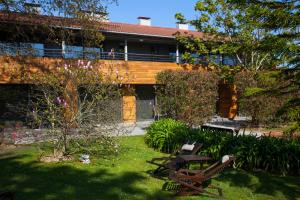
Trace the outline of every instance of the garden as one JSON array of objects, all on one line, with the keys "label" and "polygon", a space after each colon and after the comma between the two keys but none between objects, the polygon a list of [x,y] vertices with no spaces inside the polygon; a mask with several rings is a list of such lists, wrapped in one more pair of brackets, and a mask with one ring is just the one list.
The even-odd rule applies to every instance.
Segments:
[{"label": "garden", "polygon": [[[5,152],[2,151],[0,156],[1,172],[0,186],[1,190],[14,191],[17,199],[30,199],[34,200],[45,199],[147,199],[174,199],[174,194],[169,191],[162,190],[163,185],[168,181],[152,177],[151,172],[155,167],[146,163],[146,160],[165,155],[146,146],[143,137],[138,136],[136,137],[124,137],[120,138],[121,147],[117,157],[97,158],[91,157],[92,165],[87,165],[83,164],[78,161],[68,161],[57,163],[42,163],[38,161],[40,154],[35,146],[24,146]],[[246,170],[238,169],[228,169],[219,176],[213,180],[213,183],[223,188],[224,192],[224,196],[228,199],[289,199],[299,199],[300,191],[299,177],[276,175],[260,171],[251,172]],[[191,197],[177,198],[180,199],[211,199],[204,196],[195,196]]]},{"label": "garden", "polygon": [[[112,60],[104,73],[100,70],[105,66],[92,60],[64,60],[56,63],[52,70],[38,70],[34,73],[25,70],[23,66],[11,70],[12,79],[20,76],[18,69],[22,71],[22,80],[30,83],[30,99],[18,99],[19,104],[26,100],[26,106],[17,105],[13,110],[24,115],[20,118],[26,118],[26,130],[22,125],[16,124],[10,127],[0,126],[0,199],[34,200],[83,199],[213,199],[209,192],[217,188],[220,198],[230,199],[273,200],[300,200],[300,125],[299,16],[299,3],[293,0],[289,3],[274,1],[243,2],[202,0],[196,2],[195,9],[200,14],[197,20],[187,20],[180,12],[175,15],[178,22],[191,24],[204,34],[203,39],[178,33],[174,36],[185,52],[182,56],[181,71],[162,71],[157,74],[155,88],[155,108],[159,115],[145,130],[145,136],[130,136],[120,122],[120,100],[123,96],[135,94],[134,86],[126,83],[128,72]],[[236,87],[236,100],[238,107],[237,114],[247,117],[247,124],[237,132],[204,127],[218,111],[218,92],[220,83]],[[19,138],[22,134],[26,136],[30,132],[36,139],[25,144],[18,144]],[[249,133],[249,129],[269,131],[275,129],[280,131],[279,135]],[[94,26],[87,26],[85,35],[94,35],[88,31],[93,31]],[[163,164],[154,165],[154,160],[163,160]],[[235,56],[229,63],[224,62],[229,56]],[[96,3],[93,1],[83,2],[87,4]],[[200,147],[194,152],[194,146]],[[181,197],[182,194],[194,194]],[[219,57],[223,57],[221,63]]]}]

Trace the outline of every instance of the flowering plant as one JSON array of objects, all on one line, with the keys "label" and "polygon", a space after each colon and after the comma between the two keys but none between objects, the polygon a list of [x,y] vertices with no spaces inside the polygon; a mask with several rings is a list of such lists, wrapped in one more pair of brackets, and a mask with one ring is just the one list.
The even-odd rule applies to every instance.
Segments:
[{"label": "flowering plant", "polygon": [[[91,61],[78,60],[77,62],[72,62],[66,63],[55,72],[48,73],[41,76],[38,75],[33,78],[38,83],[33,88],[33,95],[31,105],[35,115],[31,120],[40,122],[47,130],[51,134],[57,138],[57,142],[55,142],[55,149],[59,149],[66,153],[70,153],[69,146],[69,142],[75,143],[79,152],[83,147],[87,152],[86,145],[93,140],[100,140],[100,143],[107,146],[115,152],[117,147],[113,136],[123,133],[119,126],[121,105],[121,95],[120,86],[125,79],[118,70],[110,70],[106,75],[101,71],[102,65],[95,66]],[[80,137],[80,142],[77,141]]]}]

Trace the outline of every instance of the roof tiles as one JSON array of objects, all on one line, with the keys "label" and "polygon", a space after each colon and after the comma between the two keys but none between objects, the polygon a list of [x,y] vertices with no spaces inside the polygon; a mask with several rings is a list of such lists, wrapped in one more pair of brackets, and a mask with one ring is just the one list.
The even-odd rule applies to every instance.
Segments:
[{"label": "roof tiles", "polygon": [[[182,30],[175,28],[170,28],[153,26],[149,26],[134,24],[121,23],[113,22],[97,22],[96,26],[99,26],[100,31],[107,32],[111,32],[123,34],[143,35],[147,36],[166,37],[174,38],[174,34],[178,33],[192,35],[196,37],[203,37],[204,34],[202,32],[187,30]],[[27,23],[25,24],[32,23],[36,24],[39,23],[46,23],[50,24],[57,25],[61,22],[66,25],[71,26],[69,27],[79,28],[78,20],[76,20],[69,18],[65,18],[53,16],[37,15],[31,15],[19,13],[0,13],[0,21],[5,22],[10,22]]]}]

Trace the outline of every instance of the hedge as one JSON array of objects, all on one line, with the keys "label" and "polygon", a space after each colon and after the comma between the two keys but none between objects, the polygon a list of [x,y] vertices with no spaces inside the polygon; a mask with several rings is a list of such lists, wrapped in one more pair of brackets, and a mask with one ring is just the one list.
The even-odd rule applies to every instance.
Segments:
[{"label": "hedge", "polygon": [[216,105],[216,101],[218,94],[218,84],[219,78],[217,74],[213,72],[185,71],[163,71],[158,74],[156,78],[158,84],[156,89],[157,93],[158,104],[161,114],[166,117],[182,121],[186,123],[191,126],[196,125],[200,125],[210,120],[215,113]]}]

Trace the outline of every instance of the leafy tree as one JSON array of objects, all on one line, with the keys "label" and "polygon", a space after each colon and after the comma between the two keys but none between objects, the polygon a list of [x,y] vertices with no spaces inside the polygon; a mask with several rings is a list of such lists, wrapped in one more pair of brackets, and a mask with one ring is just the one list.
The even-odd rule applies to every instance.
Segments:
[{"label": "leafy tree", "polygon": [[300,97],[299,93],[300,89],[300,47],[299,43],[300,35],[300,2],[296,0],[276,0],[266,1],[262,0],[242,1],[232,0],[231,3],[236,6],[242,9],[249,7],[257,7],[257,11],[251,13],[250,17],[254,19],[261,19],[260,27],[272,31],[272,37],[286,42],[286,44],[281,47],[281,53],[287,59],[281,59],[281,65],[287,68],[282,68],[278,81],[282,84],[278,84],[265,92],[270,94],[279,98],[283,98],[287,95],[291,95],[295,97],[285,103],[278,111],[277,116],[287,115],[291,122],[285,132],[291,134],[300,130]]},{"label": "leafy tree", "polygon": [[[2,0],[0,3],[0,8],[1,14],[5,16],[3,23],[1,23],[1,30],[9,36],[8,40],[12,42],[20,41],[21,42],[31,42],[41,40],[45,43],[60,45],[63,40],[67,44],[75,44],[79,38],[83,46],[92,47],[99,47],[104,39],[104,36],[99,31],[99,21],[97,13],[103,16],[106,11],[107,5],[118,2],[115,0],[103,0],[99,1],[93,0],[64,0],[66,1],[58,0],[41,0],[33,1],[35,4],[40,5],[40,14],[27,7],[28,0]],[[18,12],[22,17],[26,16],[26,21],[18,20],[13,23],[7,23],[6,19],[14,19],[19,16],[14,15]],[[75,31],[64,27],[69,27],[71,26],[80,27],[80,30]]]},{"label": "leafy tree", "polygon": [[[79,136],[81,140],[74,140],[76,144],[76,150],[83,149],[88,152],[87,144],[98,140],[107,147],[115,148],[114,138],[120,131],[117,125],[119,121],[116,117],[120,96],[120,91],[118,78],[118,74],[114,76],[113,71],[108,71],[109,77],[104,76],[101,72],[99,68],[92,67],[92,62],[84,61],[65,60],[44,73],[38,73],[44,70],[38,70],[37,74],[25,74],[21,74],[20,70],[12,69],[11,77],[12,79],[16,76],[22,76],[28,78],[26,81],[34,83],[32,101],[30,105],[30,111],[28,114],[31,119],[32,124],[38,127],[43,127],[45,132],[54,137],[55,149],[60,151],[64,154],[70,153],[70,140]],[[41,10],[39,14],[28,10],[25,5],[26,0],[4,0],[0,2],[1,18],[1,32],[5,33],[9,42],[31,42],[42,41],[43,44],[48,43],[61,45],[64,40],[68,45],[80,41],[84,47],[99,47],[104,38],[99,30],[101,23],[94,13],[105,12],[107,4],[116,2],[116,0],[68,0],[64,1],[60,0],[39,0],[34,2],[41,5]],[[67,27],[74,26],[80,29],[76,30],[66,28]],[[21,16],[21,20],[14,18]],[[86,141],[85,145],[80,141]],[[24,72],[30,70],[26,68]]]},{"label": "leafy tree", "polygon": [[[236,3],[240,1],[222,0],[201,0],[196,3],[194,9],[199,12],[199,17],[196,19],[188,21],[198,30],[205,33],[204,39],[190,37],[187,39],[184,35],[179,36],[178,39],[186,48],[188,52],[185,57],[189,58],[191,54],[220,54],[234,56],[236,59],[238,65],[244,68],[256,70],[268,69],[273,68],[287,60],[286,55],[284,51],[291,40],[290,38],[283,38],[273,33],[275,32],[264,25],[265,17],[254,17],[257,15],[264,16],[265,13],[269,12],[269,9],[263,7],[259,4]],[[176,14],[177,19],[180,21],[186,21],[181,14]],[[223,65],[219,63],[216,63],[214,58],[211,58],[206,61],[213,64]]]},{"label": "leafy tree", "polygon": [[[115,148],[114,144],[116,136],[122,132],[119,123],[121,117],[117,115],[121,105],[121,91],[119,85],[121,83],[121,76],[113,73],[112,69],[107,69],[112,72],[107,75],[100,71],[101,66],[94,66],[92,62],[79,60],[77,63],[71,61],[58,69],[47,73],[40,72],[33,75],[29,72],[26,76],[28,80],[36,83],[32,88],[32,99],[29,105],[31,112],[28,112],[29,117],[32,124],[44,129],[49,135],[54,137],[55,141],[54,149],[65,154],[70,153],[69,142],[71,140],[76,143],[77,149],[76,151],[81,150],[89,143],[99,140],[102,144],[106,144],[106,148]],[[89,151],[89,148],[84,148],[85,152]],[[83,140],[87,143],[82,143]]]},{"label": "leafy tree", "polygon": [[[246,90],[251,91],[248,98],[263,98],[263,96],[267,96],[275,101],[288,95],[292,98],[284,104],[279,106],[281,108],[277,113],[277,117],[287,116],[291,122],[286,131],[290,133],[299,130],[300,124],[300,99],[299,95],[300,85],[300,63],[299,54],[300,50],[299,39],[300,34],[299,30],[300,24],[300,2],[296,0],[199,0],[195,6],[195,10],[199,12],[199,18],[188,21],[192,24],[200,31],[205,33],[204,39],[183,36],[179,35],[178,39],[186,48],[188,52],[186,57],[189,58],[194,53],[202,54],[217,53],[235,55],[237,63],[240,67],[235,70],[229,67],[221,67],[221,75],[225,78],[233,80],[234,74],[241,69],[256,70],[254,71],[272,69],[280,67],[281,72],[276,78],[276,83],[269,87],[265,88],[249,86]],[[175,16],[180,21],[187,21],[180,13]],[[215,64],[210,60],[207,62]],[[273,110],[272,117],[275,114]]]}]

